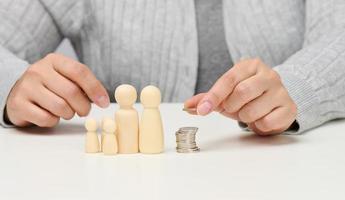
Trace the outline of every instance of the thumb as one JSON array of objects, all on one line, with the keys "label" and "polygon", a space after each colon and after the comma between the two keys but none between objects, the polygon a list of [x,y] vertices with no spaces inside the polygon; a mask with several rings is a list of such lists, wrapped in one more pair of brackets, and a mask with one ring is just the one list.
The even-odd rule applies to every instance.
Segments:
[{"label": "thumb", "polygon": [[229,95],[230,91],[226,89],[214,87],[207,93],[202,97],[198,103],[197,107],[197,111],[198,115],[204,115],[202,116],[209,114],[209,113],[218,109],[221,107],[221,104],[228,95]]},{"label": "thumb", "polygon": [[235,72],[232,72],[232,69],[231,69],[220,77],[212,87],[203,97],[199,102],[197,106],[197,113],[200,115],[206,115],[218,108],[218,107],[224,100],[230,94],[237,83],[238,81],[235,75]]},{"label": "thumb", "polygon": [[199,94],[198,94],[194,96],[189,99],[187,99],[184,103],[184,108],[196,108],[200,101],[205,95],[207,93],[201,93]]}]

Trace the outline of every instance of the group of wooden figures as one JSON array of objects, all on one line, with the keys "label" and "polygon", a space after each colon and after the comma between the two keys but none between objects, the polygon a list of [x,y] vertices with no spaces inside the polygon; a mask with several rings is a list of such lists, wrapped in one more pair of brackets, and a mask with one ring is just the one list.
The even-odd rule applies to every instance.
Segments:
[{"label": "group of wooden figures", "polygon": [[85,149],[86,153],[95,153],[102,152],[106,155],[114,155],[118,153],[127,154],[142,152],[140,153],[153,154],[164,152],[164,136],[161,116],[159,109],[159,105],[161,102],[161,91],[156,87],[151,85],[144,88],[140,95],[140,100],[144,108],[141,117],[140,125],[138,113],[133,107],[133,106],[137,99],[137,93],[135,87],[125,84],[116,88],[115,93],[115,98],[120,108],[115,113],[115,119],[106,117],[102,120],[101,125],[102,132],[100,143],[97,132],[98,127],[96,119],[88,119],[85,123],[85,127],[87,131]]}]

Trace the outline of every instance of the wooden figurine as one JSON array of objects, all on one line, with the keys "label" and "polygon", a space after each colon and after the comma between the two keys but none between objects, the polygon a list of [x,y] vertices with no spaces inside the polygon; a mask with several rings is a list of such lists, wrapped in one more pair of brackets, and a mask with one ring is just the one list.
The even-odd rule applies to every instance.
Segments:
[{"label": "wooden figurine", "polygon": [[164,151],[164,137],[162,121],[159,109],[159,105],[161,102],[161,92],[157,87],[153,86],[146,86],[142,91],[140,97],[141,103],[143,104],[144,108],[141,118],[140,128],[139,135],[139,146],[140,152],[150,154],[160,153]]},{"label": "wooden figurine", "polygon": [[88,153],[97,153],[100,151],[99,138],[98,140],[97,129],[97,121],[93,119],[88,119],[85,123],[85,127],[87,131],[86,135],[85,152]]},{"label": "wooden figurine", "polygon": [[133,107],[133,105],[136,101],[137,97],[137,93],[135,88],[130,85],[125,84],[119,86],[115,91],[115,98],[120,107],[118,111],[115,114],[115,119],[117,126],[118,130],[117,134],[118,144],[118,152],[126,154],[134,153],[138,153],[139,149],[139,122],[138,115],[137,111]]},{"label": "wooden figurine", "polygon": [[105,134],[103,140],[102,148],[105,155],[113,155],[117,154],[118,150],[118,147],[116,135],[116,125],[114,121],[114,120],[107,118],[109,119],[105,119],[103,125],[103,129],[105,132]]},{"label": "wooden figurine", "polygon": [[105,121],[109,120],[113,120],[111,117],[107,116],[105,117],[103,117],[101,123],[101,127],[102,131],[101,136],[101,151],[103,151],[103,143],[104,137],[106,133],[105,128],[104,130],[104,125]]}]

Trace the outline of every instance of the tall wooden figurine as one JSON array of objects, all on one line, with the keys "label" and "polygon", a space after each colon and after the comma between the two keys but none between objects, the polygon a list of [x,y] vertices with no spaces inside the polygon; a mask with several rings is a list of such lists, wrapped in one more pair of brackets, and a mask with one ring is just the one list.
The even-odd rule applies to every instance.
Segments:
[{"label": "tall wooden figurine", "polygon": [[141,103],[143,104],[144,108],[141,118],[140,128],[139,135],[139,146],[140,152],[150,154],[160,153],[164,151],[164,137],[162,121],[159,109],[159,105],[161,102],[161,92],[157,87],[153,86],[146,86],[142,91],[140,97]]},{"label": "tall wooden figurine", "polygon": [[93,119],[88,119],[85,123],[85,127],[87,131],[86,135],[85,148],[85,152],[88,153],[95,153],[99,152],[100,148],[99,141],[97,133],[97,121]]},{"label": "tall wooden figurine", "polygon": [[118,111],[115,114],[115,120],[117,125],[118,131],[117,135],[118,143],[118,152],[126,154],[134,153],[138,153],[139,149],[139,122],[138,115],[137,111],[133,107],[133,105],[136,101],[137,97],[137,93],[135,88],[130,85],[124,84],[116,88],[115,93],[115,98],[120,107]]},{"label": "tall wooden figurine", "polygon": [[103,121],[103,128],[105,132],[102,145],[103,153],[106,155],[113,155],[117,154],[118,150],[118,146],[116,136],[116,125],[114,121],[114,120],[108,118]]}]

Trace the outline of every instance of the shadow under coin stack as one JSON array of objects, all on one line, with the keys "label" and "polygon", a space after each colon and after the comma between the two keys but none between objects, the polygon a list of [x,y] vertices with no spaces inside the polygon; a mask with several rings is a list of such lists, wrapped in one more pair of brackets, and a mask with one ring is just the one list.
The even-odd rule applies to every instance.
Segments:
[{"label": "shadow under coin stack", "polygon": [[197,134],[198,128],[196,127],[182,127],[175,133],[176,137],[176,141],[177,145],[176,149],[178,153],[188,153],[199,152],[200,150],[201,149],[197,147],[195,140],[196,132]]}]

